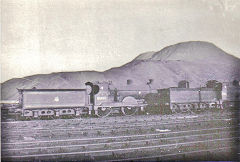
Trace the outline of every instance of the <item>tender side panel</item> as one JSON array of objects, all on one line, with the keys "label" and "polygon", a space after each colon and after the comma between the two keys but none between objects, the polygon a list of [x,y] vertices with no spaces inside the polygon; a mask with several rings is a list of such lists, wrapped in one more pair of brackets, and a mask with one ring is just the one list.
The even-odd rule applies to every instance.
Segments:
[{"label": "tender side panel", "polygon": [[86,91],[26,91],[24,92],[23,93],[23,108],[27,109],[42,108],[56,108],[69,107],[67,108],[74,107],[80,107],[85,106],[86,100]]},{"label": "tender side panel", "polygon": [[170,90],[170,97],[171,103],[184,103],[195,102],[199,102],[199,92],[197,90],[193,90],[189,89],[182,90],[178,89],[180,90]]},{"label": "tender side panel", "polygon": [[201,101],[204,102],[209,102],[218,101],[219,99],[219,95],[217,94],[221,92],[215,91],[201,91]]},{"label": "tender side panel", "polygon": [[170,98],[172,103],[187,103],[202,102],[207,102],[218,101],[221,97],[220,91],[215,91],[212,89],[204,88],[199,91],[199,89],[194,89],[194,88],[192,89],[174,89],[170,90]]}]

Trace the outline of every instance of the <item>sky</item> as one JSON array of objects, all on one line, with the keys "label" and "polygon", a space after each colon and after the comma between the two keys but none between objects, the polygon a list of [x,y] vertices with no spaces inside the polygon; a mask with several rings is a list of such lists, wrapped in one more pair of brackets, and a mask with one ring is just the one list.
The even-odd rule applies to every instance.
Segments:
[{"label": "sky", "polygon": [[167,46],[181,42],[188,41],[198,41],[196,40],[211,42],[230,54],[240,57],[240,0],[133,0],[40,0],[1,0],[1,82],[14,78],[22,77],[37,74],[46,74],[54,72],[92,70],[103,71],[113,67],[118,67],[132,60],[140,54],[149,51],[158,51]]}]

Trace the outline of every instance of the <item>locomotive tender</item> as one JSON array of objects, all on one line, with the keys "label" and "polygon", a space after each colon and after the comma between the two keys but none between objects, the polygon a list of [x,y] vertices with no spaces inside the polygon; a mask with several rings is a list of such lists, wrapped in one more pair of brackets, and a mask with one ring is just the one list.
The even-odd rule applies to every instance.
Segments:
[{"label": "locomotive tender", "polygon": [[220,100],[219,95],[222,91],[216,91],[211,88],[205,88],[207,87],[199,88],[178,88],[172,87],[174,88],[163,89],[159,90],[159,93],[163,95],[166,99],[166,102],[170,104],[168,104],[172,112],[192,111],[201,109],[210,108],[215,108],[215,107],[220,105]]},{"label": "locomotive tender", "polygon": [[190,88],[188,81],[180,81],[177,87],[172,87],[163,89],[151,90],[123,90],[111,89],[108,82],[95,82],[97,83],[86,82],[86,89],[35,89],[37,88],[29,89],[18,89],[19,95],[19,106],[18,113],[19,111],[24,118],[58,117],[67,116],[95,115],[99,117],[104,117],[114,113],[126,115],[132,115],[140,111],[145,112],[150,112],[154,109],[154,113],[177,113],[186,111],[190,112],[200,110],[205,110],[211,108],[233,108],[239,107],[240,95],[240,89],[239,82],[235,81],[231,83],[221,83],[215,80],[211,80],[206,83],[206,87]]},{"label": "locomotive tender", "polygon": [[86,112],[87,109],[91,110],[91,108],[88,103],[87,93],[86,89],[19,89],[20,97],[20,101],[22,109],[22,113],[24,117],[33,117],[37,118],[41,116],[55,116],[70,115],[74,115],[78,116],[82,113]]}]

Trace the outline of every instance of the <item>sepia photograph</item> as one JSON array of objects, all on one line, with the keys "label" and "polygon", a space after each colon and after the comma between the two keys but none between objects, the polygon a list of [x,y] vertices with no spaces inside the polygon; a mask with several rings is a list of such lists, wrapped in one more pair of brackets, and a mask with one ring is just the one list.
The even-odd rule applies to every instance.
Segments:
[{"label": "sepia photograph", "polygon": [[50,162],[57,161],[206,161],[240,161],[240,47],[240,0],[78,0],[1,0],[1,37],[0,82],[1,130],[1,161],[21,162],[26,161]]}]

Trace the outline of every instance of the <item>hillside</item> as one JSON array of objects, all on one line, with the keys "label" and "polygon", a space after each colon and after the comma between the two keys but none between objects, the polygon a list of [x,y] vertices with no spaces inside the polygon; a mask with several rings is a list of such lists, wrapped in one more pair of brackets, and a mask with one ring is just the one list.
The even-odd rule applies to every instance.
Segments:
[{"label": "hillside", "polygon": [[[213,44],[207,42],[194,41],[190,42],[184,42],[166,47],[157,52],[148,52],[141,54],[132,61],[120,67],[110,69],[104,72],[89,71],[79,72],[65,72],[46,74],[41,74],[22,78],[12,79],[3,83],[2,85],[2,99],[6,100],[9,99],[17,99],[17,88],[30,88],[34,87],[39,88],[84,88],[84,83],[88,81],[112,81],[112,86],[121,89],[148,89],[147,83],[149,79],[153,79],[152,87],[153,89],[170,87],[171,86],[176,86],[179,81],[185,79],[190,80],[190,87],[196,87],[205,84],[206,81],[215,79],[222,82],[231,81],[235,79],[240,80],[240,59],[228,54]],[[127,85],[127,80],[132,80],[132,84]]]},{"label": "hillside", "polygon": [[191,42],[186,42],[180,43],[166,47],[161,50],[157,52],[149,52],[138,56],[135,60],[146,60],[146,56],[150,60],[166,61],[167,60],[174,60],[195,61],[193,62],[201,61],[205,61],[209,63],[230,64],[237,61],[239,64],[239,59],[229,54],[228,54],[218,47],[211,43],[199,41],[189,41]]}]

